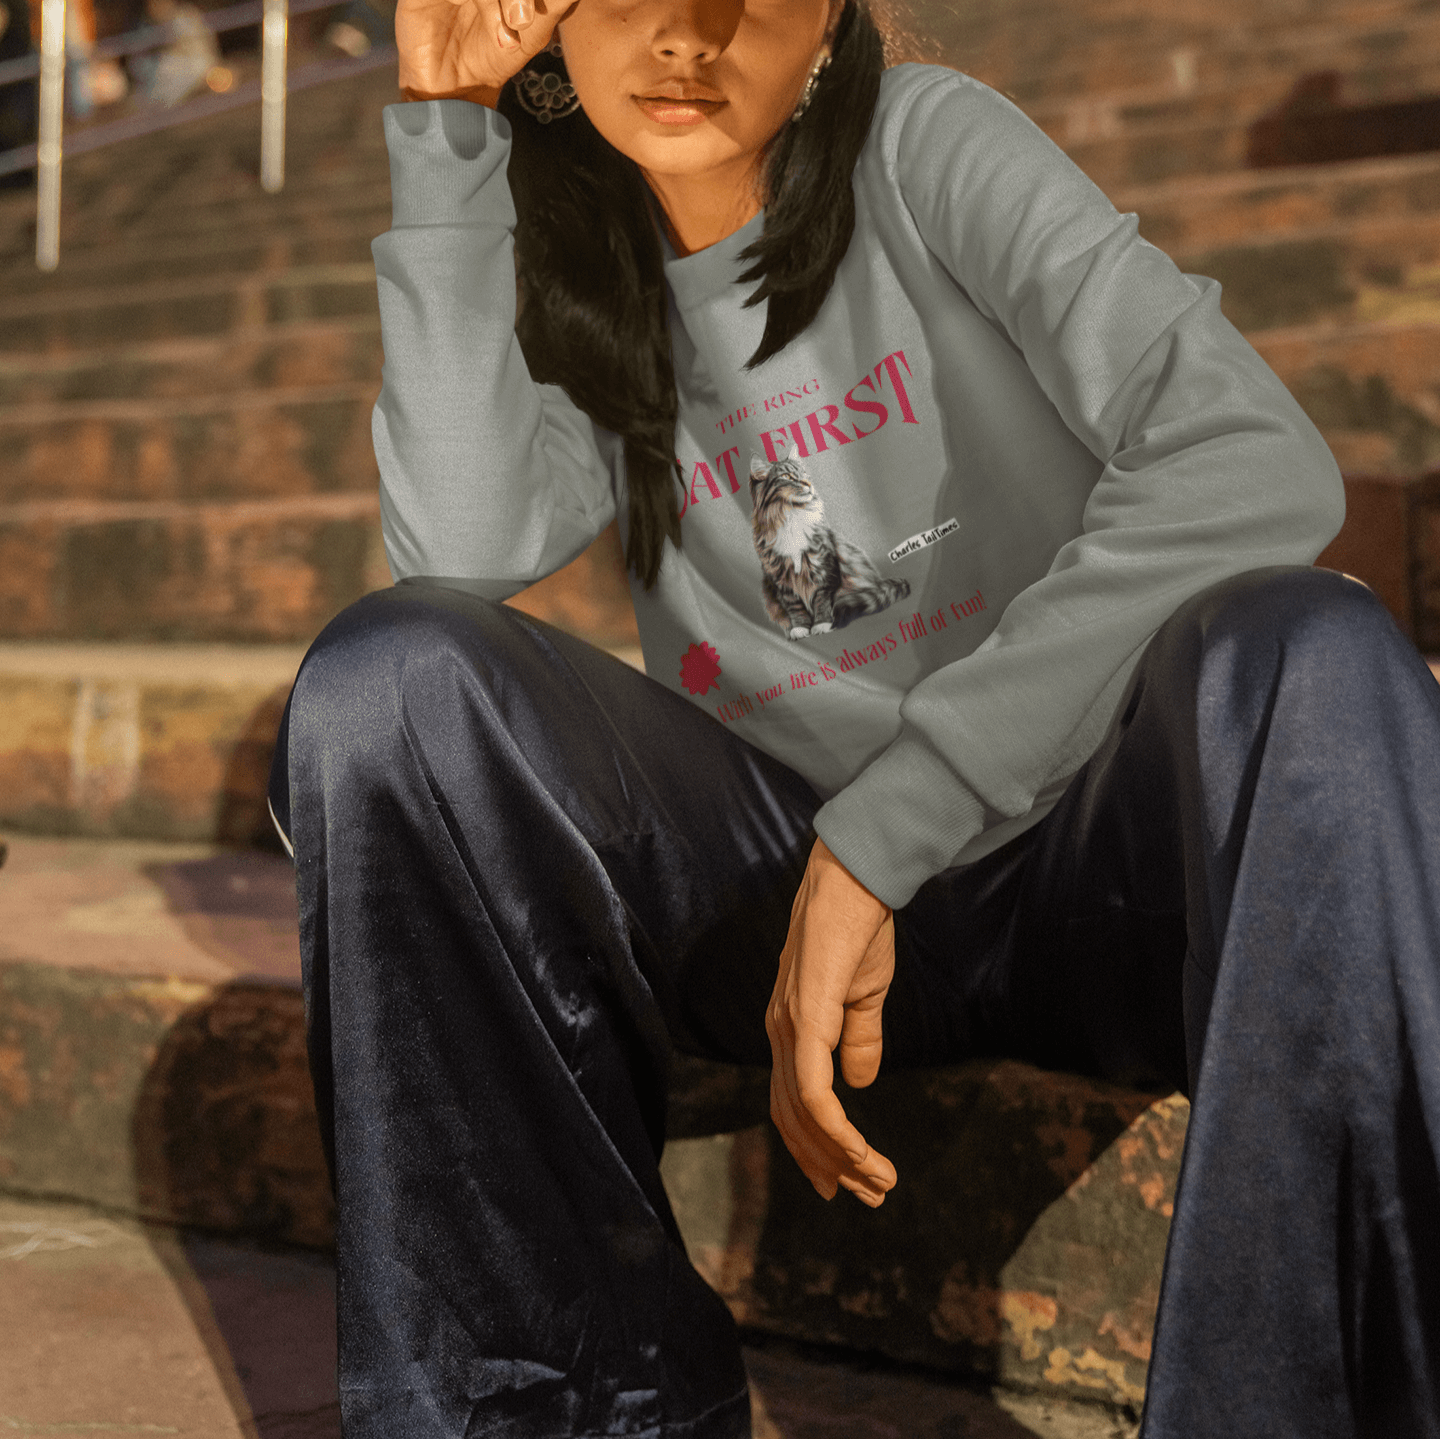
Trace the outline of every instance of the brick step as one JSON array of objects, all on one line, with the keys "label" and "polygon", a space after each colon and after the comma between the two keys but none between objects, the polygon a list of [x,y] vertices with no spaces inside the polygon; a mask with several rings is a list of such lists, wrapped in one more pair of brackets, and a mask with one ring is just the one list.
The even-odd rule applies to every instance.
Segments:
[{"label": "brick step", "polygon": [[1139,126],[1116,135],[1068,142],[1064,146],[1068,154],[1095,183],[1108,192],[1178,178],[1188,182],[1195,177],[1237,172],[1246,169],[1249,118],[1239,117],[1213,121]]},{"label": "brick step", "polygon": [[[1346,520],[1341,532],[1319,559],[1319,563],[1363,579],[1381,599],[1402,629],[1425,654],[1440,653],[1440,471],[1412,475],[1352,474],[1346,478]],[[1431,667],[1440,679],[1440,661],[1431,659]]]},{"label": "brick step", "polygon": [[[251,1439],[256,1433],[302,1439],[341,1439],[336,1356],[336,1274],[333,1259],[324,1252],[260,1246],[242,1236],[208,1235],[51,1199],[0,1195],[7,1283],[0,1291],[0,1330],[8,1335],[7,1372],[24,1376],[7,1387],[9,1428],[33,1434],[87,1432],[202,1436],[206,1439]],[[795,1344],[750,1332],[742,1343],[753,1417],[744,1439],[781,1439],[842,1433],[862,1439],[901,1434],[916,1439],[1031,1439],[1136,1439],[1138,1423],[1110,1405],[956,1383],[953,1377],[840,1352],[802,1352]],[[706,1141],[680,1140],[666,1160],[694,1150],[698,1159],[716,1146]],[[713,1218],[707,1203],[698,1217]]]},{"label": "brick step", "polygon": [[0,326],[4,351],[12,360],[21,351],[84,350],[100,346],[222,334],[236,330],[301,321],[379,318],[374,267],[368,260],[345,264],[190,276],[123,283],[58,286],[0,298]]},{"label": "brick step", "polygon": [[286,385],[282,379],[264,388],[218,388],[198,395],[43,402],[0,408],[0,516],[63,514],[67,504],[93,501],[168,505],[232,501],[243,504],[342,493],[373,496],[378,479],[371,441],[371,414],[380,383],[372,378]]},{"label": "brick step", "polygon": [[[1245,170],[1249,162],[1251,125],[1286,98],[1288,83],[1265,92],[1258,88],[1244,95],[1217,92],[1158,104],[1112,107],[1102,100],[1071,105],[1045,127],[1093,181],[1108,191],[1175,178],[1194,177]],[[1388,95],[1378,81],[1366,87],[1386,99],[1405,99],[1440,92],[1440,65],[1397,78]],[[1346,106],[1363,103],[1345,96]]]},{"label": "brick step", "polygon": [[1151,185],[1119,188],[1110,196],[1120,210],[1139,213],[1141,233],[1170,254],[1189,254],[1249,243],[1260,235],[1270,242],[1362,218],[1375,222],[1434,216],[1440,209],[1440,153],[1174,179]]},{"label": "brick step", "polygon": [[[371,237],[388,228],[391,210],[388,178],[374,181],[337,182],[333,189],[315,188],[267,198],[256,188],[252,197],[203,206],[163,207],[123,225],[94,222],[78,209],[67,209],[62,220],[62,256],[123,244],[138,246],[150,238],[166,245],[199,245],[232,244],[237,235],[266,236],[278,248],[287,243],[349,236],[367,228]],[[17,278],[35,275],[33,256],[33,213],[23,227],[0,246],[0,273]],[[52,289],[66,285],[65,258],[48,283]]]},{"label": "brick step", "polygon": [[[756,1330],[892,1356],[1027,1389],[1138,1406],[1143,1391],[1158,1285],[1188,1114],[1185,1102],[996,1060],[899,1076],[852,1097],[857,1119],[894,1159],[905,1179],[878,1211],[818,1199],[765,1121],[769,1072],[677,1059],[662,1173],[692,1259],[742,1322]],[[6,1188],[257,1240],[328,1247],[335,1223],[306,1066],[291,867],[263,854],[15,839],[6,869],[7,928],[0,940],[0,1041],[9,1063],[0,1096],[0,1175]]]},{"label": "brick step", "polygon": [[[1219,81],[1197,82],[1180,92],[1172,81],[1120,90],[1063,96],[1026,103],[1026,113],[1062,146],[1131,135],[1160,134],[1189,127],[1225,124],[1243,126],[1286,99],[1294,86],[1295,74],[1273,66],[1250,75]],[[1428,58],[1428,50],[1440,49],[1440,23],[1427,26],[1426,51],[1401,63],[1387,57],[1377,60],[1365,56],[1357,66],[1327,66],[1341,75],[1340,103],[1347,105],[1377,104],[1440,93],[1440,64]]]},{"label": "brick step", "polygon": [[[85,406],[141,405],[186,400],[228,405],[233,396],[255,396],[273,389],[299,393],[305,386],[380,385],[380,315],[361,314],[335,320],[291,320],[237,327],[202,336],[112,344],[84,351],[51,346],[37,354],[0,351],[0,426],[48,425],[72,416],[90,418]],[[13,454],[0,458],[0,495],[15,471]],[[282,303],[293,297],[282,292]]]},{"label": "brick step", "polygon": [[1248,337],[1321,429],[1344,469],[1352,473],[1405,475],[1440,466],[1440,317],[1403,325],[1386,321],[1329,327],[1307,326],[1253,333]]},{"label": "brick step", "polygon": [[[292,98],[287,149],[287,184],[277,196],[266,196],[258,184],[258,112],[232,112],[188,125],[162,135],[142,137],[68,160],[64,173],[62,223],[62,280],[67,256],[77,246],[109,244],[124,234],[193,234],[197,225],[187,218],[192,209],[210,218],[198,226],[203,231],[246,230],[261,234],[267,225],[311,226],[329,211],[377,210],[388,218],[390,190],[379,109],[391,98],[392,76],[383,100],[378,96],[332,135],[324,130],[331,104],[345,113],[344,97],[309,91]],[[34,192],[0,193],[0,267],[6,268],[33,257]],[[309,107],[295,106],[295,100],[310,100]],[[227,220],[228,207],[241,206]]]},{"label": "brick step", "polygon": [[[265,802],[265,786],[279,718],[304,645],[137,644],[132,642],[40,644],[0,642],[0,825],[13,832],[251,845],[275,843]],[[511,602],[544,618],[589,629],[587,635],[638,666],[633,620],[619,614],[609,574],[592,575],[597,559],[582,559],[577,566]],[[612,613],[603,613],[594,596],[609,593]]]},{"label": "brick step", "polygon": [[[259,174],[259,102],[180,123],[167,130],[124,140],[67,158],[64,173],[80,199],[99,186],[112,196],[141,200],[160,186],[229,170]],[[303,179],[307,173],[347,154],[368,148],[383,153],[383,140],[374,124],[382,107],[398,98],[394,69],[373,70],[291,94],[287,100],[287,180]],[[118,157],[125,162],[115,174],[111,162]],[[93,123],[103,126],[108,119],[100,114]]]},{"label": "brick step", "polygon": [[[369,415],[378,382],[364,379],[167,397],[77,399],[0,409],[6,463],[0,466],[0,551],[14,558],[0,573],[0,634],[22,638],[136,638],[256,642],[309,639],[339,607],[388,579],[379,542]],[[1431,322],[1296,326],[1254,332],[1251,339],[1315,420],[1348,472],[1408,474],[1440,464],[1440,399],[1435,392],[1440,331],[1433,298]],[[583,577],[588,587],[607,574],[609,589],[589,602],[630,617],[613,547],[611,557]],[[183,374],[191,342],[173,342],[169,373]],[[227,338],[200,346],[240,358],[244,347]],[[271,331],[256,349],[278,349],[285,338]],[[300,346],[299,357],[314,366],[318,348]],[[66,376],[64,363],[43,359],[37,363]],[[68,373],[94,374],[81,359]],[[1413,305],[1425,299],[1418,287],[1408,297]],[[335,330],[321,330],[320,341],[336,340]],[[587,609],[577,627],[595,623]]]},{"label": "brick step", "polygon": [[[156,134],[135,137],[66,160],[64,199],[75,207],[99,215],[135,215],[162,205],[181,206],[192,202],[223,200],[259,189],[259,112],[257,108],[232,112]],[[285,188],[272,198],[279,199],[288,191],[326,184],[335,171],[386,168],[381,114],[389,95],[358,112],[342,127],[326,126],[334,117],[326,107],[310,116],[291,114],[287,131]],[[117,164],[129,167],[116,174]]]},{"label": "brick step", "polygon": [[[86,640],[253,643],[306,643],[344,606],[390,581],[379,530],[377,497],[373,481],[363,491],[276,496],[235,502],[119,501],[96,499],[39,500],[0,505],[0,638],[38,641]],[[635,624],[613,527],[571,565],[527,591],[519,606],[609,648],[636,644]]]},{"label": "brick step", "polygon": [[[1168,181],[1144,187],[1111,187],[1117,205],[1140,211],[1146,236],[1173,253],[1197,253],[1226,242],[1242,243],[1259,233],[1271,240],[1287,231],[1316,231],[1358,215],[1368,223],[1392,223],[1406,215],[1429,216],[1440,204],[1440,157],[1423,155]],[[244,256],[261,258],[260,242],[240,240],[218,206],[187,234],[172,229],[162,237],[136,236],[103,245],[77,245],[67,252],[67,267],[55,277],[28,280],[24,297],[0,302],[11,346],[10,333],[41,333],[87,322],[54,318],[65,310],[104,313],[102,306],[130,302],[136,312],[124,323],[150,327],[148,333],[167,333],[161,315],[169,295],[134,288],[152,282],[141,278],[173,261],[176,302],[193,296],[215,316],[214,294],[229,285],[267,287],[266,319],[334,312],[336,303],[362,305],[373,313],[373,276],[355,267],[326,288],[325,267],[307,265],[296,255],[296,272],[263,279],[243,272],[226,281],[208,262],[227,245],[241,245]],[[319,194],[299,202],[324,236],[267,234],[265,253],[274,265],[282,263],[287,249],[309,245],[349,245],[353,267],[365,266],[369,238],[388,226],[388,191],[385,208],[363,207],[336,215]],[[153,242],[157,249],[131,283],[107,284],[107,295],[77,294],[75,286],[82,278],[93,287],[97,271],[124,274]],[[188,333],[208,323],[198,318],[188,322]],[[31,264],[28,254],[18,261],[21,269]]]},{"label": "brick step", "polygon": [[372,486],[367,492],[275,496],[264,500],[188,504],[177,501],[42,500],[0,505],[0,637],[38,640],[138,640],[267,643],[307,641],[338,609],[389,579],[379,540],[377,499]]},{"label": "brick step", "polygon": [[64,250],[62,267],[50,275],[35,269],[33,245],[0,261],[0,294],[60,294],[72,289],[89,289],[262,272],[281,273],[289,269],[371,263],[371,242],[390,225],[389,202],[383,208],[363,209],[339,216],[322,225],[309,216],[303,225],[280,230],[227,231],[219,228],[194,236],[167,234],[134,236],[121,233],[99,241],[82,233]]},{"label": "brick step", "polygon": [[[305,644],[145,644],[123,639],[110,643],[0,641],[0,826],[22,832],[242,844],[268,843],[271,837],[263,790],[281,711]],[[570,566],[510,601],[513,606],[581,636],[640,667],[638,641],[627,587],[618,567],[618,546],[612,529]],[[388,575],[371,573],[341,603],[388,581]],[[305,642],[341,607],[338,602],[313,618]]]},{"label": "brick step", "polygon": [[1433,49],[1435,9],[1396,14],[1376,13],[1358,16],[1351,22],[1275,20],[1269,23],[1203,24],[1163,24],[1149,8],[1141,13],[1093,23],[1081,12],[1043,15],[1027,26],[1021,16],[1009,14],[989,27],[968,25],[957,17],[939,20],[933,28],[941,58],[1011,95],[1023,104],[1148,88],[1180,95],[1194,88],[1227,88],[1283,79],[1287,85],[1302,74],[1408,64]]},{"label": "brick step", "polygon": [[[380,105],[364,119],[365,134],[317,144],[297,128],[287,135],[285,188],[271,195],[259,187],[258,154],[224,146],[222,138],[169,154],[155,136],[142,137],[67,163],[65,197],[74,209],[97,219],[141,220],[159,210],[182,210],[190,207],[229,203],[250,196],[281,207],[293,196],[364,180],[383,181],[389,177]],[[123,161],[131,148],[139,175],[119,183],[102,161]],[[70,173],[85,160],[95,160],[94,175],[77,176]],[[151,153],[142,149],[148,142],[156,146]]]},{"label": "brick step", "polygon": [[268,770],[282,707],[305,650],[295,645],[0,644],[0,825],[11,831],[253,845],[275,843],[264,799]]},{"label": "brick step", "polygon": [[1305,325],[1329,325],[1435,317],[1440,271],[1440,229],[1431,217],[1401,217],[1393,219],[1356,219],[1274,238],[1260,235],[1237,244],[1206,251],[1173,255],[1182,270],[1218,278],[1224,286],[1222,306],[1234,325],[1246,332]]},{"label": "brick step", "polygon": [[[26,641],[136,641],[255,644],[308,642],[338,610],[388,581],[373,481],[363,491],[279,496],[230,502],[46,500],[0,505],[0,637]],[[1376,360],[1358,376],[1346,372],[1309,338],[1288,341],[1282,337],[1261,344],[1261,353],[1284,372],[1297,351],[1293,372],[1284,376],[1348,475],[1406,480],[1427,468],[1440,467],[1440,431],[1434,387],[1417,392],[1398,388]],[[608,648],[637,643],[628,590],[617,554],[607,542],[521,596],[518,606]],[[1440,652],[1440,587],[1391,607],[1404,628]],[[1439,532],[1415,543],[1440,561]],[[1375,585],[1375,577],[1351,562],[1333,564]]]},{"label": "brick step", "polygon": [[[347,145],[331,162],[309,174],[288,170],[284,189],[269,195],[260,188],[258,171],[234,156],[203,168],[161,166],[164,155],[136,156],[137,163],[154,165],[158,171],[149,184],[119,181],[102,169],[85,185],[70,172],[80,161],[66,165],[62,194],[62,218],[67,240],[73,230],[75,243],[102,243],[105,237],[165,228],[167,222],[180,222],[189,210],[202,211],[243,203],[261,218],[269,214],[285,217],[307,195],[330,194],[340,190],[388,185],[388,164],[383,147],[372,149]],[[33,217],[20,214],[3,233],[33,227]],[[109,157],[113,165],[123,164],[126,156],[104,149],[95,158]],[[145,137],[113,148],[117,152],[139,147],[155,137]],[[381,123],[378,113],[373,122],[378,129]]]}]

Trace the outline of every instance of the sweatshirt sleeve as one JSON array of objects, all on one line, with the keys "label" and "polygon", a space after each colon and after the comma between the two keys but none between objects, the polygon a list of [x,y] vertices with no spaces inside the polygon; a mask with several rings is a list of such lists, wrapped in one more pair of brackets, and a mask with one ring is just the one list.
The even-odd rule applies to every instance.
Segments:
[{"label": "sweatshirt sleeve", "polygon": [[389,565],[396,580],[428,576],[497,599],[507,598],[577,556],[614,516],[618,438],[599,428],[556,387],[533,382],[515,334],[514,209],[505,173],[510,152],[508,121],[490,109],[457,99],[390,105],[383,114],[392,178],[393,227],[373,243],[385,355],[382,390],[373,415],[373,440],[381,477],[381,518]]},{"label": "sweatshirt sleeve", "polygon": [[950,71],[914,69],[903,81],[904,113],[890,115],[881,140],[920,238],[972,303],[1018,348],[1035,380],[1071,430],[1104,465],[1083,513],[1083,532],[1059,550],[1046,576],[1017,596],[975,653],[926,677],[902,701],[900,735],[855,780],[819,810],[815,829],[857,878],[891,906],[901,906],[985,827],[1029,812],[1041,791],[1075,773],[1097,747],[1152,633],[1190,596],[1233,574],[1265,566],[1310,563],[1341,526],[1345,502],[1338,468],[1321,436],[1280,381],[1221,314],[1217,282],[1181,274],[1036,126],[994,91]]}]

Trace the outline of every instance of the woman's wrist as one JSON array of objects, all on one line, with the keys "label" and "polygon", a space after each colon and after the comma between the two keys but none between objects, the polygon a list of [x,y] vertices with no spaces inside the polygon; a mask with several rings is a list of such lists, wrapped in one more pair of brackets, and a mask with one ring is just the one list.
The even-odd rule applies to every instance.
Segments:
[{"label": "woman's wrist", "polygon": [[864,911],[867,918],[875,918],[880,924],[893,913],[892,908],[871,891],[849,871],[823,840],[817,837],[810,856],[810,865],[818,885],[837,888],[846,900],[858,913]]},{"label": "woman's wrist", "polygon": [[461,90],[438,93],[425,92],[412,87],[400,86],[401,99],[406,102],[413,102],[443,99],[459,99],[484,106],[491,109],[498,109],[499,98],[501,87],[476,86]]}]

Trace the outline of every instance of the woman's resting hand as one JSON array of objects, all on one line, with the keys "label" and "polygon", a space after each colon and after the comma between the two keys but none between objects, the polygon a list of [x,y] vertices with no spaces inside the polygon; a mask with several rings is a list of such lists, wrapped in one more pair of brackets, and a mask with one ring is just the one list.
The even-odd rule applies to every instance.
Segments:
[{"label": "woman's resting hand", "polygon": [[895,969],[893,912],[851,876],[822,841],[817,840],[793,907],[791,921],[767,1015],[767,1030],[772,1048],[771,1115],[791,1153],[821,1196],[829,1200],[842,1185],[873,1208],[897,1180],[894,1166],[868,1144],[847,1118],[834,1090],[833,1053],[838,1046],[842,1073],[849,1085],[863,1088],[875,1079],[882,1053],[881,1010]]},{"label": "woman's resting hand", "polygon": [[495,108],[502,85],[551,43],[558,22],[574,7],[548,0],[399,0],[395,23],[399,60],[399,85],[406,100],[462,98]]}]

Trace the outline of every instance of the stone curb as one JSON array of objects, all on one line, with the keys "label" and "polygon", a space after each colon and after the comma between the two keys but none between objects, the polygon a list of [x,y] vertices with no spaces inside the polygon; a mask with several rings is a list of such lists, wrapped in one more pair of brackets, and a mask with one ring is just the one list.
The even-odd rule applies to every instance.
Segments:
[{"label": "stone curb", "polygon": [[274,737],[288,690],[304,650],[299,647],[28,645],[0,644],[0,825],[40,833],[104,836],[128,835],[171,840],[217,839],[234,844],[269,843],[272,831],[265,805],[265,789]]},{"label": "stone curb", "polygon": [[[846,1098],[859,1124],[895,1159],[903,1180],[878,1212],[845,1197],[821,1202],[764,1123],[767,1074],[684,1059],[679,1063],[664,1174],[691,1257],[745,1326],[793,1338],[836,1344],[991,1379],[1004,1385],[1137,1407],[1141,1401],[1159,1280],[1187,1114],[1186,1104],[1002,1061],[896,1076]],[[246,980],[221,985],[13,963],[0,965],[0,1189],[82,1202],[197,1228],[320,1247],[332,1242],[334,1216],[305,1066],[302,1001],[295,984]]]},{"label": "stone curb", "polygon": [[[274,839],[265,794],[275,733],[305,645],[32,643],[0,641],[0,826],[42,834],[272,845]],[[612,526],[575,562],[510,601],[516,608],[585,637],[643,669],[629,593],[618,567],[618,538]],[[309,638],[339,606],[328,594],[294,626]],[[349,600],[389,580],[375,561],[353,577]],[[373,496],[320,496],[309,501],[314,507],[375,506]],[[294,529],[306,502],[294,501],[269,522]],[[378,529],[369,518],[349,522],[378,544]]]}]

